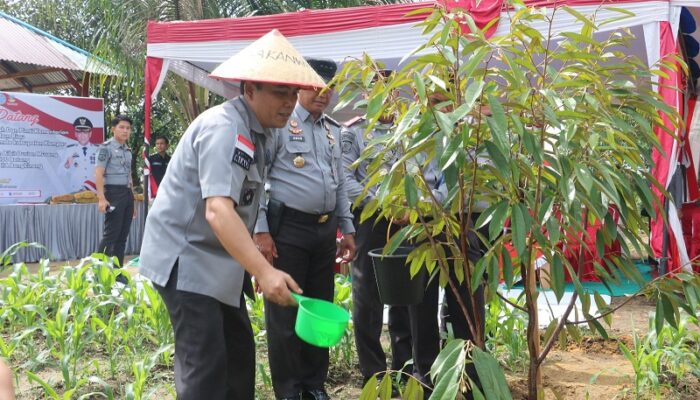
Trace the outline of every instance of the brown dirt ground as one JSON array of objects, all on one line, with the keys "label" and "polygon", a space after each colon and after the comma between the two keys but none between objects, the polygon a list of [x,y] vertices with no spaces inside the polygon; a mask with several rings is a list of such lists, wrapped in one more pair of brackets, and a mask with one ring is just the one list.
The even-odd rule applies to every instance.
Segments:
[{"label": "brown dirt ground", "polygon": [[[543,365],[543,377],[546,399],[596,400],[633,399],[634,373],[631,365],[619,349],[617,342],[621,341],[629,347],[632,342],[632,333],[635,329],[640,336],[646,334],[649,324],[649,314],[654,311],[654,304],[643,297],[635,297],[614,314],[612,325],[609,331],[610,339],[606,340],[596,336],[585,336],[580,344],[569,342],[565,352],[555,346]],[[361,378],[356,367],[354,371],[342,371],[329,391],[335,399],[343,400],[360,399]],[[512,374],[508,373],[507,378],[514,400],[526,399],[527,389],[527,378],[525,373]],[[667,399],[700,400],[700,380],[686,382],[685,394],[671,396]],[[613,306],[622,302],[625,298],[613,298]],[[389,345],[385,334],[385,349]],[[341,371],[331,371],[331,376]]]}]

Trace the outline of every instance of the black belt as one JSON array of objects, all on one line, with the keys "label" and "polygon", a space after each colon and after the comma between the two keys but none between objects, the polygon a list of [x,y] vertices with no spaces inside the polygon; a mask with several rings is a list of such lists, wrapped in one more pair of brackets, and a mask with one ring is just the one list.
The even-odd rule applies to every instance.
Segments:
[{"label": "black belt", "polygon": [[302,222],[313,224],[323,224],[331,219],[331,213],[316,214],[308,213],[284,206],[283,218],[287,218]]},{"label": "black belt", "polygon": [[120,185],[106,184],[104,185],[105,189],[129,189],[129,186],[127,185]]}]

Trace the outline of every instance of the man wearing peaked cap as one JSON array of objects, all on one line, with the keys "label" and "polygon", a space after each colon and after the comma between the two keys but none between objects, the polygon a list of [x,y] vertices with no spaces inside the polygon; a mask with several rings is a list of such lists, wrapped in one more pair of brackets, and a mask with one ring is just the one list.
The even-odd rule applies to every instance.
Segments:
[{"label": "man wearing peaked cap", "polygon": [[86,181],[89,189],[92,189],[94,185],[96,157],[98,146],[90,142],[93,126],[92,122],[86,117],[81,116],[75,119],[73,124],[75,137],[77,142],[67,145],[60,158],[60,163],[59,170],[64,172],[68,186],[68,192],[74,192],[86,189]]},{"label": "man wearing peaked cap", "polygon": [[[334,290],[334,268],[336,256],[341,255],[347,262],[354,257],[354,230],[345,184],[340,147],[339,124],[324,113],[331,100],[332,88],[322,90],[300,89],[298,102],[286,127],[269,144],[273,159],[269,174],[270,192],[268,204],[263,201],[258,217],[254,239],[262,252],[274,265],[290,274],[303,288],[307,296],[332,301]],[[278,306],[268,301],[264,304],[268,339],[268,354],[273,388],[277,399],[329,400],[324,387],[329,367],[329,353],[327,348],[319,348],[303,342],[294,334],[297,309]],[[307,59],[309,63],[325,81],[332,80],[336,70],[336,63],[327,60]],[[336,232],[339,227],[343,235],[339,254],[336,244]]]},{"label": "man wearing peaked cap", "polygon": [[247,273],[255,277],[268,302],[284,305],[295,304],[290,292],[302,293],[295,281],[286,273],[274,268],[257,249],[251,238],[264,188],[263,184],[270,160],[265,155],[266,143],[274,141],[275,129],[284,127],[293,111],[299,88],[323,87],[323,81],[280,33],[274,29],[213,70],[211,76],[221,79],[246,82],[240,96],[203,112],[187,129],[174,152],[146,223],[141,253],[141,274],[152,280],[167,306],[175,335],[175,382],[178,399],[224,399],[253,400],[255,381],[255,350],[252,330],[243,297],[244,290],[251,288]]}]

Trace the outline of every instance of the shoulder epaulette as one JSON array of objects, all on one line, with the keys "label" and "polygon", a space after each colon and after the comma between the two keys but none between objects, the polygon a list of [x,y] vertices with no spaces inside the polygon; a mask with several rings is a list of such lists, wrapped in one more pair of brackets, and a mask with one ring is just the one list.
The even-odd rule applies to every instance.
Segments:
[{"label": "shoulder epaulette", "polygon": [[77,146],[77,144],[70,144],[66,146],[66,148],[73,147]]},{"label": "shoulder epaulette", "polygon": [[347,121],[343,124],[346,127],[351,127],[359,122],[363,121],[366,119],[362,116],[357,116]]},{"label": "shoulder epaulette", "polygon": [[327,115],[325,115],[325,120],[336,127],[341,127],[341,125],[338,121]]}]

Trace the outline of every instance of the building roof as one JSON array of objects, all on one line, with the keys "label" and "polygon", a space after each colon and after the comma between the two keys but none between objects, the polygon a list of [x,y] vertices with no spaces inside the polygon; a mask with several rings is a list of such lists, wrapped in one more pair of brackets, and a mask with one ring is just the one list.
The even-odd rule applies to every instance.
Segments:
[{"label": "building roof", "polygon": [[29,24],[8,15],[0,12],[0,40],[3,44],[0,48],[0,91],[11,91],[40,92],[68,88],[74,88],[81,95],[87,95],[87,88],[82,88],[83,72],[115,74],[110,68],[87,52]]}]

